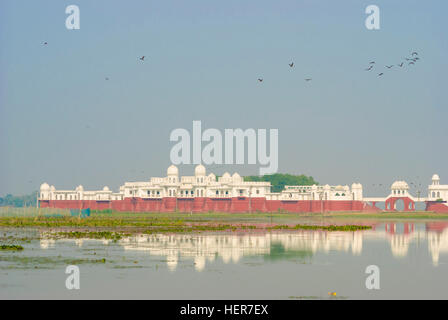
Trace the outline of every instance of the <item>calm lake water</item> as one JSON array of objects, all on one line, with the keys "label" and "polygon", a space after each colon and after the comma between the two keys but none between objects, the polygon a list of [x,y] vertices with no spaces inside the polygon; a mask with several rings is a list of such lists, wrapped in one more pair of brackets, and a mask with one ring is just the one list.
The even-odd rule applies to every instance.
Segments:
[{"label": "calm lake water", "polygon": [[[115,242],[96,240],[35,240],[22,244],[25,249],[21,252],[0,252],[0,299],[26,298],[87,299],[97,298],[102,299],[118,298],[131,299],[363,299],[393,299],[397,298],[414,299],[448,299],[448,222],[377,223],[373,230],[352,232],[295,231],[291,232],[245,232],[162,235],[138,235]],[[65,286],[67,275],[64,270],[69,263],[80,267],[80,290],[67,290]],[[377,265],[380,271],[380,290],[368,290],[365,283],[368,276],[365,272],[368,265]],[[19,237],[39,236],[38,230],[0,229],[3,234]],[[336,292],[336,297],[330,297],[328,292]]]}]

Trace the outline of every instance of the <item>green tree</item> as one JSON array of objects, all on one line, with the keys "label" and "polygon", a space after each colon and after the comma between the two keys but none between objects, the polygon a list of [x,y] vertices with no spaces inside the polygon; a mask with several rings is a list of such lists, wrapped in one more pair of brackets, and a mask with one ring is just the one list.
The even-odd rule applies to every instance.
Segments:
[{"label": "green tree", "polygon": [[275,173],[277,174],[258,176],[248,176],[244,177],[244,181],[266,182],[270,182],[272,186],[271,189],[272,192],[281,192],[286,185],[301,185],[299,186],[306,185],[310,185],[319,184],[311,176],[301,175],[284,174],[280,173]]},{"label": "green tree", "polygon": [[38,193],[37,191],[27,195],[18,196],[14,196],[10,194],[8,194],[4,197],[0,197],[0,206],[10,206],[17,207],[34,206],[36,205],[36,201]]}]

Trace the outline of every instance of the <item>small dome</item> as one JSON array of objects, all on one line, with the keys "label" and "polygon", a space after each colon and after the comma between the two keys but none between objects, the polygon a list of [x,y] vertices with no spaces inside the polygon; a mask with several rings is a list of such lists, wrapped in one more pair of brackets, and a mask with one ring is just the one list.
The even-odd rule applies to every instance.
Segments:
[{"label": "small dome", "polygon": [[230,179],[231,177],[229,173],[227,172],[225,172],[222,177],[222,178],[226,179]]},{"label": "small dome", "polygon": [[103,191],[110,191],[110,190],[106,185],[103,189]]},{"label": "small dome", "polygon": [[235,172],[232,176],[233,180],[240,180],[241,178],[241,176],[237,173]]},{"label": "small dome", "polygon": [[435,173],[432,177],[432,180],[436,180],[436,181],[440,180],[439,176],[436,174]]},{"label": "small dome", "polygon": [[342,191],[346,189],[341,185],[339,185],[335,187],[335,190],[340,191]]},{"label": "small dome", "polygon": [[40,190],[43,191],[47,191],[51,188],[50,187],[47,183],[43,183],[40,187]]},{"label": "small dome", "polygon": [[195,167],[195,176],[205,176],[206,174],[206,168],[201,164],[200,164]]},{"label": "small dome", "polygon": [[404,181],[396,181],[392,184],[391,189],[398,189],[402,190],[403,189],[407,189],[405,190],[409,189],[409,188],[408,184]]},{"label": "small dome", "polygon": [[84,189],[82,185],[79,185],[77,188],[78,191],[83,191]]},{"label": "small dome", "polygon": [[51,191],[55,191],[56,190],[53,184],[50,188]]},{"label": "small dome", "polygon": [[168,167],[167,172],[167,176],[178,176],[178,174],[179,172],[177,167],[173,165],[172,165]]}]

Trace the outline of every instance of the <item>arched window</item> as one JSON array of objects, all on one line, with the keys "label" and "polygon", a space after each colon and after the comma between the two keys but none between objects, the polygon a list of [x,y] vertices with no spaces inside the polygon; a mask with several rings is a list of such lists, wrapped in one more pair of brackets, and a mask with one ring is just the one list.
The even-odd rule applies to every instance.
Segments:
[{"label": "arched window", "polygon": [[437,192],[437,198],[440,198],[440,192]]},{"label": "arched window", "polygon": [[435,198],[436,196],[434,190],[432,193],[432,197]]}]

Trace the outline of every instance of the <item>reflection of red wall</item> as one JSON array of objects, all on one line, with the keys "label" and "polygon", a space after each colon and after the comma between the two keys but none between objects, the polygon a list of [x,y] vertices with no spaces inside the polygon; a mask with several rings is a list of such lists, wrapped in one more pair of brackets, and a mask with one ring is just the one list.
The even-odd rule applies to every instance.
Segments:
[{"label": "reflection of red wall", "polygon": [[442,232],[446,229],[448,228],[448,222],[430,222],[426,223],[426,230],[429,231]]},{"label": "reflection of red wall", "polygon": [[[401,223],[403,230],[403,231],[398,233],[406,235],[412,234],[415,230],[415,226],[414,223]],[[384,226],[386,233],[391,234],[395,234],[397,233],[396,229],[398,228],[395,226],[399,225],[396,223],[386,223]]]},{"label": "reflection of red wall", "polygon": [[294,212],[317,212],[340,211],[364,211],[370,208],[360,201],[338,201],[328,200],[324,201],[316,200],[287,201],[281,200],[267,200],[264,198],[249,198],[245,197],[225,198],[171,198],[154,199],[128,198],[123,200],[109,201],[79,200],[60,200],[40,201],[41,208],[82,209],[89,208],[93,210],[101,210],[110,209],[118,211],[143,212],[207,212],[211,211],[218,212],[275,212],[279,211]]}]

